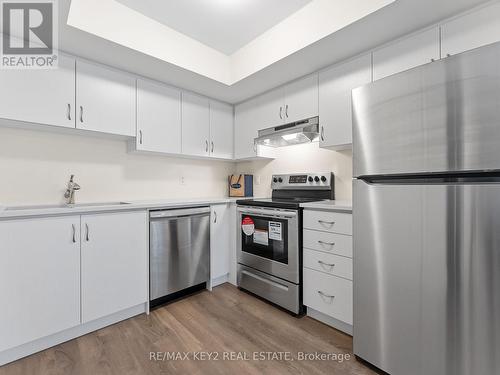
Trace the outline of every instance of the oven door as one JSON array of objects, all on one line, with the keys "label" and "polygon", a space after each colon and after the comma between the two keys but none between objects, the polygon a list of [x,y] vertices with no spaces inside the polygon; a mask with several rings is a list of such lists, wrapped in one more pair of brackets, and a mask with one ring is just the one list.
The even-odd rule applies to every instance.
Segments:
[{"label": "oven door", "polygon": [[270,208],[259,208],[238,206],[238,213],[238,259],[239,263],[285,280],[298,284],[300,280],[299,275],[299,212],[295,210],[286,210]]}]

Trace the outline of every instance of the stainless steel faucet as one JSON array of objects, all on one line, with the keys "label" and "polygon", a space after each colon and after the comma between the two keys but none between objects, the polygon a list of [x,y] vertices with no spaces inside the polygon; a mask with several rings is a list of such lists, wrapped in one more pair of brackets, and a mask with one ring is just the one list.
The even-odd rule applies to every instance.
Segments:
[{"label": "stainless steel faucet", "polygon": [[75,204],[75,191],[80,190],[81,187],[77,183],[73,181],[74,177],[72,174],[68,183],[66,192],[65,192],[64,196],[66,199],[66,204],[70,205]]}]

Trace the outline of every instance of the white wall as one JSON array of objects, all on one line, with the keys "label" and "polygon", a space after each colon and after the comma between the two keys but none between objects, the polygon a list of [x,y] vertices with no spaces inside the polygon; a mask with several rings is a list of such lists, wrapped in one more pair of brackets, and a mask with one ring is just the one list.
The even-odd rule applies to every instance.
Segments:
[{"label": "white wall", "polygon": [[[254,195],[258,197],[265,197],[270,196],[271,192],[270,184],[272,174],[286,173],[317,172],[334,172],[335,176],[336,199],[341,200],[352,200],[352,153],[350,150],[337,152],[323,149],[320,149],[318,143],[307,144],[285,147],[276,149],[276,159],[271,161],[256,161],[242,162],[238,163],[236,169],[238,173],[243,173],[254,174]],[[261,185],[255,184],[259,176],[261,180]]]},{"label": "white wall", "polygon": [[[83,187],[77,194],[77,202],[155,199],[221,197],[227,196],[227,176],[233,172],[236,164],[228,162],[197,160],[151,155],[127,154],[126,141],[88,136],[62,134],[51,132],[6,128],[0,128],[0,204],[14,205],[62,203],[65,186],[71,173],[75,174],[75,181]],[[185,185],[180,184],[181,175],[185,176]]]}]

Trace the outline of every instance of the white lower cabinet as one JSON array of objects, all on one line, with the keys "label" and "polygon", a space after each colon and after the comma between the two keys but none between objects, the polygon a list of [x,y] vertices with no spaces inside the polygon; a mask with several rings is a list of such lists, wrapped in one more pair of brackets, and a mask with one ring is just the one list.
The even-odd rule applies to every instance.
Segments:
[{"label": "white lower cabinet", "polygon": [[143,303],[147,302],[148,258],[147,241],[147,216],[145,212],[129,212],[127,213],[119,213],[87,215],[82,216],[81,223],[82,240],[81,244],[81,277],[82,299],[82,322],[85,323]]},{"label": "white lower cabinet", "polygon": [[0,221],[0,297],[2,304],[0,311],[0,352],[70,328],[80,324],[80,216],[57,217]]},{"label": "white lower cabinet", "polygon": [[231,227],[232,222],[229,204],[220,204],[211,206],[210,246],[210,277],[212,281],[212,286],[222,283],[227,281],[230,270]]},{"label": "white lower cabinet", "polygon": [[306,314],[347,333],[352,335],[353,311],[353,271],[352,248],[352,212],[337,212],[329,210],[320,210],[306,209],[304,213],[303,248],[303,303],[308,309]]}]

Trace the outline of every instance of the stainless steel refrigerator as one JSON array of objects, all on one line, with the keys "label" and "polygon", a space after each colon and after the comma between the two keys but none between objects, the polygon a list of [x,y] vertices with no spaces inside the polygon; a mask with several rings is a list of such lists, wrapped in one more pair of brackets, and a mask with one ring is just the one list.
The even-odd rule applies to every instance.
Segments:
[{"label": "stainless steel refrigerator", "polygon": [[354,186],[353,190],[354,240],[354,352],[358,356],[392,375],[485,375],[500,374],[500,43],[437,61],[353,90],[353,142]]}]

